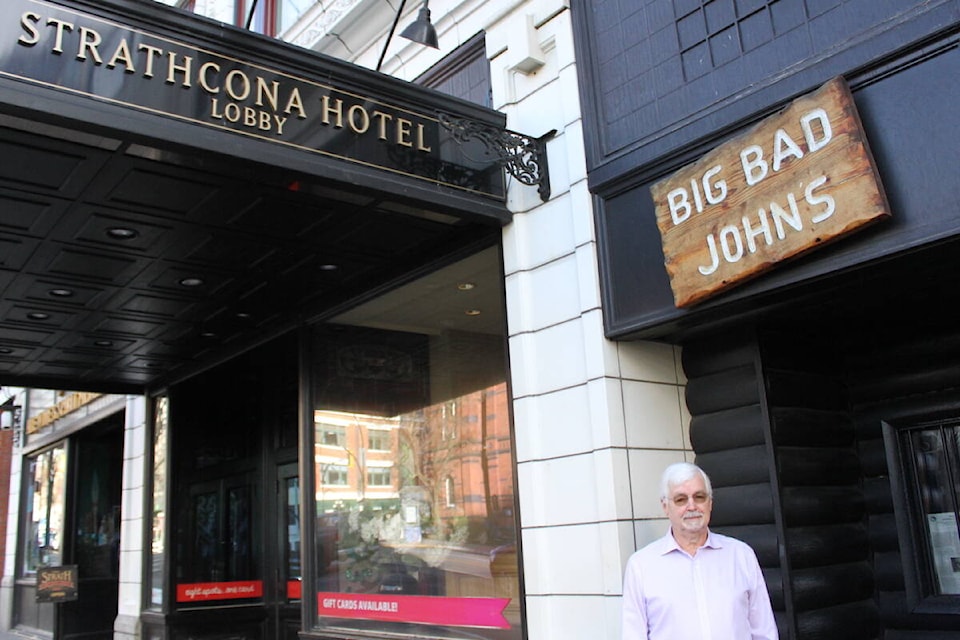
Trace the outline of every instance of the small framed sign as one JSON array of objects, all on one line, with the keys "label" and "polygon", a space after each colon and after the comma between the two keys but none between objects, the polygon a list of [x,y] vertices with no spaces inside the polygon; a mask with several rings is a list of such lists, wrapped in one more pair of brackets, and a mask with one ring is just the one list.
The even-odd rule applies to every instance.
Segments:
[{"label": "small framed sign", "polygon": [[55,566],[41,567],[37,569],[36,602],[62,602],[76,600],[78,596],[77,584],[78,578],[77,565]]}]

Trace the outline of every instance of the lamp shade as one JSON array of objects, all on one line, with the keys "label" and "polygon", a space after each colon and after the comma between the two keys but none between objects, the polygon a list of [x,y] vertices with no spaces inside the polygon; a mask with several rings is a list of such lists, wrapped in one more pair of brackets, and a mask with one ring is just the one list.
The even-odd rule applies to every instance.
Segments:
[{"label": "lamp shade", "polygon": [[423,6],[419,11],[417,19],[403,30],[400,35],[405,38],[418,43],[434,48],[438,48],[438,37],[435,29],[430,20],[430,11],[425,1]]}]

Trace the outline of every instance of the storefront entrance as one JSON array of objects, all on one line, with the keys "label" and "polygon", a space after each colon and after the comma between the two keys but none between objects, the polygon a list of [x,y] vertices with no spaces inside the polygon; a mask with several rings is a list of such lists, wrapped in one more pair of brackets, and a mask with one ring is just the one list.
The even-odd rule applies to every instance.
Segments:
[{"label": "storefront entrance", "polygon": [[172,480],[171,508],[177,519],[169,531],[173,538],[169,589],[171,604],[165,624],[172,638],[246,638],[250,640],[293,639],[300,626],[299,587],[299,482],[297,474],[297,355],[295,334],[273,342],[170,390],[170,449]]},{"label": "storefront entrance", "polygon": [[78,435],[75,449],[73,474],[76,479],[73,511],[75,523],[72,556],[78,570],[78,599],[58,605],[60,638],[101,638],[108,640],[113,637],[113,627],[117,612],[121,515],[121,491],[123,440],[122,413],[100,425],[86,429]]},{"label": "storefront entrance", "polygon": [[276,548],[279,578],[271,617],[275,622],[275,637],[281,640],[297,640],[299,631],[302,626],[300,605],[302,590],[300,506],[301,496],[297,462],[278,464],[276,472],[275,514],[273,521],[276,527],[278,544]]},{"label": "storefront entrance", "polygon": [[161,589],[152,611],[145,612],[145,638],[217,640],[294,640],[305,631],[324,638],[375,637],[381,632],[452,639],[518,640],[522,632],[512,455],[504,347],[499,251],[491,246],[327,321],[303,327],[171,388],[156,403],[169,403],[169,418],[156,418],[155,433],[169,429],[169,444],[156,445],[154,484],[159,486],[169,468],[169,497],[154,491],[154,514],[169,506],[172,523],[156,518],[155,542],[169,536],[170,544],[155,544],[152,583]]},{"label": "storefront entrance", "polygon": [[[62,434],[37,433],[39,444],[24,457],[25,492],[27,508],[22,524],[13,617],[14,623],[36,634],[49,634],[65,640],[74,638],[111,639],[118,608],[124,412],[107,409],[109,416],[85,425],[82,420],[67,426]],[[53,572],[51,580],[38,578],[41,570]],[[55,401],[63,397],[54,392],[44,392]]]}]

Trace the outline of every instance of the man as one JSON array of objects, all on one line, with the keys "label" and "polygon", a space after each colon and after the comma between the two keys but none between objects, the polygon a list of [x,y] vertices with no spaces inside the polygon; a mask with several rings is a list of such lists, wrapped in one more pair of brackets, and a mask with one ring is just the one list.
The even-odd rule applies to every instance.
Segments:
[{"label": "man", "polygon": [[749,546],[738,540],[712,532],[708,528],[712,507],[712,489],[709,478],[698,466],[688,463],[677,463],[665,469],[661,482],[661,502],[671,527],[664,537],[651,543],[631,556],[626,567],[623,590],[623,640],[778,640],[778,633],[765,583],[755,554]]}]

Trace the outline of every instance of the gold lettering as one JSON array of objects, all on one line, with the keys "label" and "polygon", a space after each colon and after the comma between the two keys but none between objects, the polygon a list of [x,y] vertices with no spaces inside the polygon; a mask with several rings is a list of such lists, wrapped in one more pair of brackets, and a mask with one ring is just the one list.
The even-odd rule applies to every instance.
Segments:
[{"label": "gold lettering", "polygon": [[397,126],[396,143],[401,146],[412,147],[413,144],[410,139],[411,127],[413,123],[409,120],[401,118],[397,118]]},{"label": "gold lettering", "polygon": [[[370,118],[365,108],[361,105],[353,105],[348,110],[348,122],[351,130],[358,134],[363,134],[369,129],[370,123]],[[357,117],[359,114],[359,123]]]},{"label": "gold lettering", "polygon": [[176,53],[172,51],[168,53],[168,71],[166,83],[171,84],[175,84],[175,75],[177,71],[182,72],[184,77],[182,86],[189,88],[191,85],[191,71],[193,58],[189,56],[183,56],[183,65],[176,65]]},{"label": "gold lettering", "polygon": [[27,433],[32,434],[51,423],[69,413],[78,409],[100,397],[102,394],[86,392],[79,392],[70,395],[56,405],[45,410],[33,418],[28,419],[27,424]]},{"label": "gold lettering", "polygon": [[[246,99],[249,95],[250,91],[250,82],[246,75],[241,70],[232,70],[227,75],[225,81],[225,89],[228,95],[235,100],[241,101]],[[241,90],[238,93],[234,82],[239,77]]]},{"label": "gold lettering", "polygon": [[429,153],[433,149],[425,144],[425,128],[422,122],[417,125],[417,149],[421,151]]},{"label": "gold lettering", "polygon": [[257,76],[257,97],[255,104],[260,107],[264,106],[264,101],[265,97],[273,111],[277,111],[278,99],[278,94],[279,82],[273,81],[268,88],[266,81],[262,77]]},{"label": "gold lettering", "polygon": [[39,22],[40,18],[38,14],[31,12],[24,12],[21,17],[21,25],[27,35],[21,35],[17,42],[25,46],[31,46],[39,43],[39,33],[35,26],[29,24]]},{"label": "gold lettering", "polygon": [[393,119],[393,115],[377,110],[373,111],[373,117],[377,122],[378,138],[383,141],[387,141],[387,130],[386,132],[387,123]]},{"label": "gold lettering", "polygon": [[198,74],[198,80],[201,87],[209,93],[214,94],[219,93],[220,90],[218,86],[211,85],[208,81],[207,73],[211,70],[218,74],[220,70],[220,66],[212,62],[207,62],[202,65]]},{"label": "gold lettering", "polygon": [[336,118],[334,125],[337,128],[342,128],[342,109],[343,103],[341,99],[336,99],[334,102],[335,107],[331,108],[329,95],[326,95],[321,98],[322,108],[322,120],[323,124],[327,125],[331,124],[330,119],[330,115],[331,113],[335,114]]},{"label": "gold lettering", "polygon": [[299,112],[298,117],[305,120],[307,116],[303,106],[302,98],[298,88],[294,87],[289,96],[284,112],[289,115],[295,108]]},{"label": "gold lettering", "polygon": [[147,53],[147,58],[146,67],[143,75],[147,78],[152,78],[154,74],[153,71],[153,64],[154,60],[157,56],[162,55],[163,51],[159,48],[144,44],[140,44],[138,47],[138,51],[143,51]]},{"label": "gold lettering", "polygon": [[[109,70],[122,70],[128,74],[139,74],[146,80],[160,75],[167,85],[178,85],[186,89],[197,85],[210,96],[209,118],[220,123],[283,136],[290,115],[306,121],[308,116],[301,90],[306,86],[294,79],[235,60],[230,61],[231,69],[215,54],[201,53],[185,44],[172,43],[169,48],[162,42],[146,37],[146,44],[124,33],[105,32],[57,17],[48,18],[41,13],[26,11],[21,14],[17,44],[28,47],[42,43],[51,47],[49,52],[59,56],[68,50],[81,62],[90,61]],[[434,133],[420,117],[408,112],[394,113],[386,106],[382,111],[374,99],[345,94],[328,87],[329,94],[320,96],[321,124],[338,129],[346,128],[355,135],[376,136],[382,142],[415,149],[427,153],[433,152],[428,140]],[[58,419],[67,405],[60,405],[41,414],[47,422]],[[311,117],[317,106],[311,101]],[[90,82],[96,86],[96,78],[90,77]],[[76,44],[69,39],[76,34]]]},{"label": "gold lettering", "polygon": [[79,28],[80,42],[76,58],[79,60],[86,60],[87,56],[86,52],[88,49],[96,64],[103,64],[97,48],[101,42],[101,37],[99,33],[91,29],[84,27]]},{"label": "gold lettering", "polygon": [[61,54],[63,53],[63,37],[64,31],[69,31],[73,29],[75,25],[53,18],[49,18],[47,24],[56,26],[56,37],[54,46],[52,50],[54,53]]},{"label": "gold lettering", "polygon": [[111,68],[115,68],[118,62],[122,62],[124,66],[124,71],[128,73],[135,73],[135,68],[131,53],[126,39],[122,39],[113,55],[107,63],[107,67]]}]

